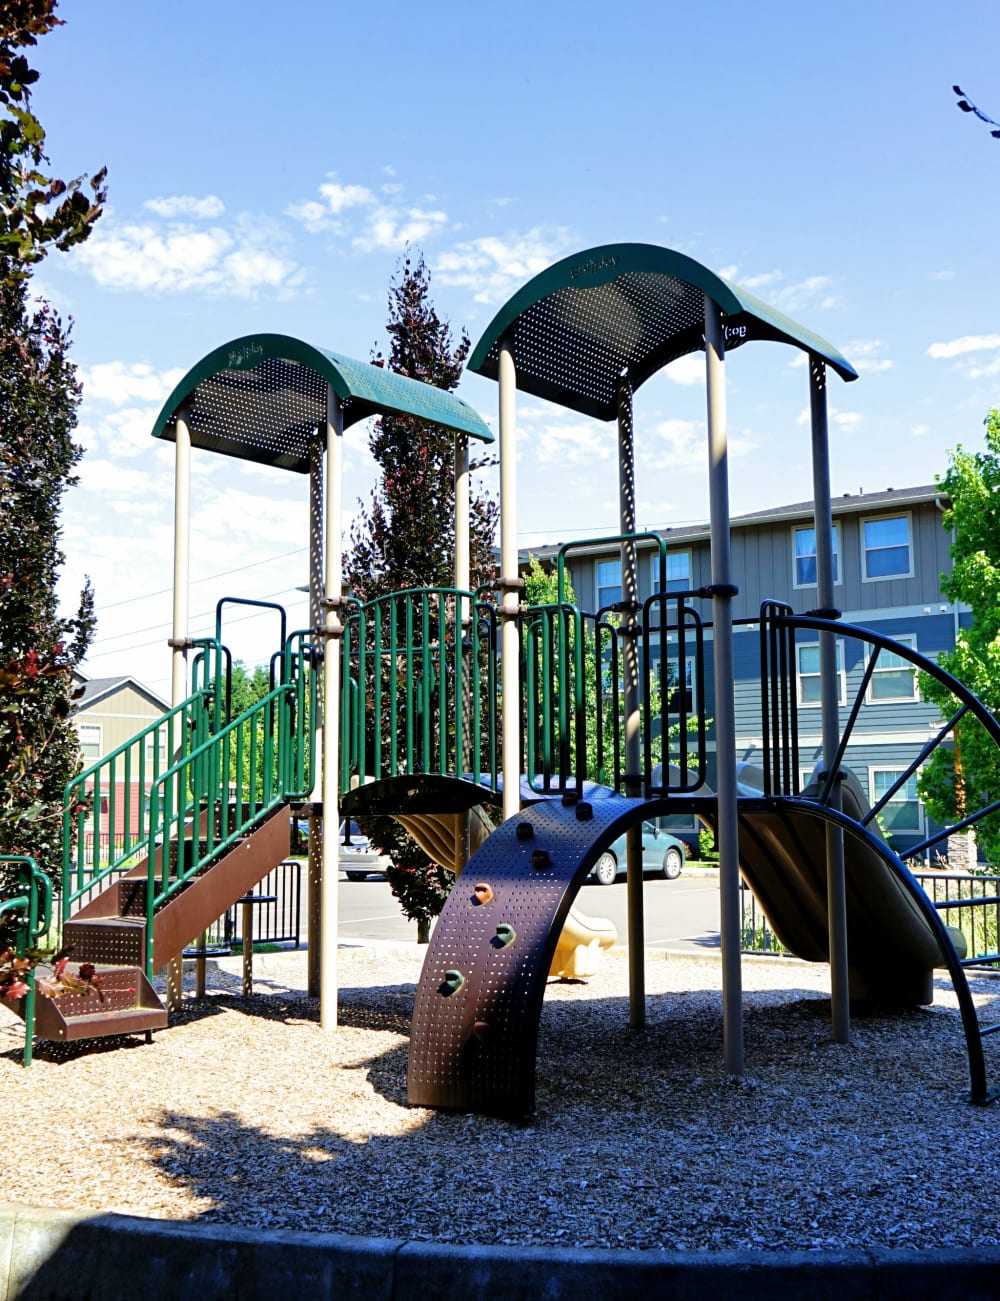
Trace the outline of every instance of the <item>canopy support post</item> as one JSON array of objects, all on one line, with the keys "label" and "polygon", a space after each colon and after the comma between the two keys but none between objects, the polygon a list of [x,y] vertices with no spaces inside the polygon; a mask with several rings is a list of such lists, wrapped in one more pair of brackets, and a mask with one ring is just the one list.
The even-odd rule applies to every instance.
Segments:
[{"label": "canopy support post", "polygon": [[342,495],[343,407],[333,388],[328,387],[326,434],[327,474],[325,510],[325,561],[324,684],[322,788],[323,796],[321,895],[320,1029],[328,1032],[338,1025],[337,947],[338,943],[338,893],[340,686],[342,620]]},{"label": "canopy support post", "polygon": [[[171,681],[171,705],[176,708],[188,696],[188,670],[186,645],[188,638],[189,611],[190,527],[190,483],[191,439],[186,410],[179,411],[175,423],[175,483]],[[183,957],[179,954],[167,963],[166,1001],[168,1012],[178,1011],[182,1003],[183,977]],[[173,763],[176,756],[170,754],[168,761]]]},{"label": "canopy support post", "polygon": [[[323,623],[322,604],[323,590],[324,468],[323,461],[325,429],[325,424],[318,427],[309,445],[309,628],[318,630]],[[307,990],[309,997],[318,998],[320,994],[320,956],[322,949],[321,915],[322,869],[321,820],[313,810],[309,817],[307,874],[308,943],[307,958]],[[310,804],[314,808],[316,795],[321,793],[322,754],[319,781],[314,780]]]},{"label": "canopy support post", "polygon": [[[625,606],[620,633],[623,643],[625,754],[625,794],[633,799],[641,796],[640,694],[638,637],[640,631],[638,570],[635,541],[629,536],[620,543],[622,600]],[[627,917],[629,984],[629,1023],[632,1030],[645,1027],[644,904],[641,823],[627,832]],[[619,531],[623,536],[636,533],[633,414],[632,391],[628,374],[620,376],[617,395],[618,455],[619,465]]]},{"label": "canopy support post", "polygon": [[706,380],[709,465],[712,601],[717,764],[717,833],[720,873],[720,916],[725,1067],[730,1076],[742,1075],[744,1068],[741,965],[741,916],[737,801],[732,600],[736,591],[731,570],[726,397],[724,367],[725,348],[720,308],[706,294],[705,303]]},{"label": "canopy support post", "polygon": [[502,767],[503,781],[502,804],[504,820],[520,811],[521,759],[520,755],[521,709],[519,673],[518,591],[515,582],[518,572],[516,481],[516,371],[510,339],[501,342],[499,354],[499,424],[501,568],[502,594],[501,613],[502,739]]},{"label": "canopy support post", "polygon": [[[822,611],[834,609],[834,532],[830,489],[828,419],[826,396],[826,365],[817,355],[809,354],[810,398],[818,604]],[[850,1042],[850,1010],[845,863],[843,829],[828,822],[826,829],[828,930],[831,979],[831,1034],[834,1042],[844,1044]],[[837,752],[839,739],[839,682],[835,633],[823,632],[819,636],[823,762],[828,771]],[[838,811],[841,807],[841,788],[835,781],[830,790],[830,807]]]}]

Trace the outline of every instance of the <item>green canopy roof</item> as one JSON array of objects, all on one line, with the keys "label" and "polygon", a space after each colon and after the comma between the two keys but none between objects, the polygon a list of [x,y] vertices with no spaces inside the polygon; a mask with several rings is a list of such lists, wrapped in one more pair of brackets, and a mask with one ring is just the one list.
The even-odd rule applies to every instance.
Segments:
[{"label": "green canopy roof", "polygon": [[684,255],[652,244],[614,244],[588,250],[563,259],[532,279],[501,308],[471,354],[469,370],[497,379],[500,343],[508,337],[512,345],[519,388],[585,414],[608,420],[615,417],[619,381],[626,371],[634,389],[668,363],[704,347],[704,295],[708,295],[722,310],[727,352],[750,341],[765,340],[787,343],[820,357],[847,381],[858,377],[854,369],[834,346],[752,295]]},{"label": "green canopy roof", "polygon": [[319,424],[326,421],[328,385],[343,403],[345,428],[363,418],[383,414],[410,416],[489,443],[494,436],[476,410],[451,393],[281,334],[244,336],[215,349],[194,366],[170,394],[156,421],[152,436],[175,441],[177,415],[184,408],[193,446],[297,472],[308,472],[308,448]]}]

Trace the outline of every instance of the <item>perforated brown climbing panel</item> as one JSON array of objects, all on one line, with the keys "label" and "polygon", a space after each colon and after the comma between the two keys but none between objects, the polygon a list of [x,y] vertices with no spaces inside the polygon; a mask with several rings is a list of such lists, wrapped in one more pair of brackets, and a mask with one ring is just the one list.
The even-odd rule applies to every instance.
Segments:
[{"label": "perforated brown climbing panel", "polygon": [[[468,1110],[517,1117],[528,1114],[534,1105],[536,1044],[544,990],[555,945],[575,895],[600,854],[649,807],[644,801],[611,796],[575,804],[547,800],[509,819],[474,853],[450,894],[433,933],[416,995],[408,1070],[408,1097],[411,1104]],[[484,884],[493,896],[482,901]]]}]

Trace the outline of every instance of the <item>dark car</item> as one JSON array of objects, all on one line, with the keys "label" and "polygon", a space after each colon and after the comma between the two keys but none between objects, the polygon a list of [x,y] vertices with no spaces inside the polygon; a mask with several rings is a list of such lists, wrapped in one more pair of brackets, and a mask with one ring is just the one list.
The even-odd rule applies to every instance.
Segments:
[{"label": "dark car", "polygon": [[[684,842],[668,832],[660,830],[649,822],[642,823],[643,872],[654,872],[666,879],[673,880],[680,876],[686,860],[686,850]],[[622,834],[598,859],[589,878],[602,885],[611,885],[626,872],[626,835]]]}]

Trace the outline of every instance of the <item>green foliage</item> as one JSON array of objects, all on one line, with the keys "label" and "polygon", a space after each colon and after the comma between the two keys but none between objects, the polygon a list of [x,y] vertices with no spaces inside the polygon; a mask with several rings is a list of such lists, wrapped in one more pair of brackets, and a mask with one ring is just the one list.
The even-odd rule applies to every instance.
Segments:
[{"label": "green foliage", "polygon": [[22,50],[35,46],[39,38],[63,23],[55,16],[56,0],[7,0],[0,9],[0,256],[5,260],[4,279],[24,279],[51,248],[64,250],[87,239],[106,198],[106,168],[91,177],[82,176],[68,182],[45,175],[45,132],[30,108],[31,89],[39,75],[29,64]]},{"label": "green foliage", "polygon": [[[61,866],[61,804],[64,785],[79,769],[79,749],[69,717],[73,667],[83,658],[94,631],[93,598],[88,585],[73,619],[58,616],[55,587],[63,556],[59,548],[59,518],[63,495],[82,452],[72,441],[80,391],[68,355],[69,331],[47,305],[32,303],[29,281],[32,268],[51,248],[65,249],[87,237],[103,202],[103,171],[86,183],[94,198],[86,199],[84,177],[68,183],[43,175],[45,133],[30,109],[30,88],[38,78],[22,51],[58,24],[54,0],[14,0],[0,7],[0,853],[32,855],[46,872],[57,877]],[[0,874],[0,897],[13,893],[13,880]]]},{"label": "green foliage", "polygon": [[[410,417],[384,415],[374,422],[368,444],[379,469],[379,479],[367,506],[362,503],[351,529],[350,546],[344,561],[346,579],[353,594],[363,601],[412,587],[452,587],[454,576],[454,434]],[[452,392],[457,387],[470,344],[465,332],[454,345],[449,324],[440,318],[429,299],[430,278],[422,256],[406,257],[399,277],[390,286],[387,331],[391,341],[388,358],[377,352],[372,360],[392,371]],[[470,507],[472,589],[494,577],[493,547],[498,507],[487,495],[473,493]],[[481,469],[483,462],[472,462],[472,470]]]},{"label": "green foliage", "polygon": [[[368,445],[379,468],[379,480],[367,505],[362,504],[353,526],[343,569],[351,593],[364,602],[409,588],[454,586],[454,434],[410,417],[385,415],[374,422]],[[429,276],[422,256],[407,257],[389,291],[387,332],[391,341],[388,358],[377,352],[372,360],[395,372],[450,391],[457,387],[470,344],[464,331],[455,345],[448,322],[441,319],[429,300]],[[440,912],[454,878],[433,862],[391,818],[361,819],[365,833],[394,860],[387,877],[405,915],[424,926]],[[470,566],[472,590],[494,579],[493,545],[498,507],[487,495],[473,492],[470,507]],[[483,462],[471,462],[472,471],[482,468]]]},{"label": "green foliage", "polygon": [[719,857],[716,846],[714,833],[703,827],[698,831],[699,858],[706,862],[717,862]]},{"label": "green foliage", "polygon": [[[985,419],[985,451],[973,453],[959,445],[951,454],[947,474],[939,481],[951,504],[943,515],[944,528],[954,531],[952,547],[953,572],[941,578],[942,591],[948,599],[969,605],[972,615],[971,627],[961,629],[954,649],[939,655],[939,665],[972,690],[995,715],[1000,713],[1000,413],[993,408]],[[947,825],[982,808],[1000,794],[1000,751],[974,718],[966,716],[956,726],[953,748],[939,747],[919,777],[918,790],[929,811],[938,822]],[[987,861],[1000,862],[1000,815],[993,815],[975,824],[977,840]],[[957,705],[950,693],[925,673],[920,678],[921,698],[940,707],[943,717],[949,717]]]}]

